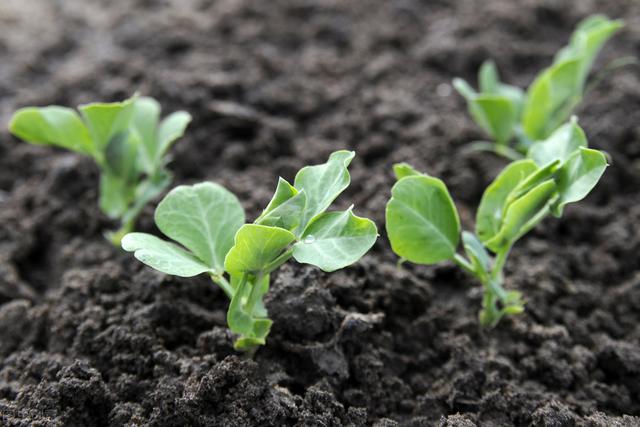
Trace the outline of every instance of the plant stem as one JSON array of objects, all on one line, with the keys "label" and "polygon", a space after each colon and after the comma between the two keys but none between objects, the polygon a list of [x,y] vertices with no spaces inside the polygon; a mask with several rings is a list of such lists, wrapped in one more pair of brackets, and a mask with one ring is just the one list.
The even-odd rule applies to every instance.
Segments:
[{"label": "plant stem", "polygon": [[224,277],[223,275],[216,275],[210,272],[210,276],[213,282],[217,284],[224,292],[229,299],[231,300],[233,297],[234,293],[235,293],[233,288],[230,284]]},{"label": "plant stem", "polygon": [[293,253],[293,249],[289,248],[288,250],[284,252],[265,267],[262,274],[269,274],[278,268],[291,258]]},{"label": "plant stem", "polygon": [[476,277],[478,277],[477,273],[470,262],[461,255],[457,253],[456,252],[453,259],[454,263],[464,270],[468,273]]},{"label": "plant stem", "polygon": [[261,285],[261,283],[264,277],[264,273],[260,272],[261,273],[256,274],[252,286],[245,308],[247,312],[253,315],[253,310],[257,301],[259,294],[258,289]]}]

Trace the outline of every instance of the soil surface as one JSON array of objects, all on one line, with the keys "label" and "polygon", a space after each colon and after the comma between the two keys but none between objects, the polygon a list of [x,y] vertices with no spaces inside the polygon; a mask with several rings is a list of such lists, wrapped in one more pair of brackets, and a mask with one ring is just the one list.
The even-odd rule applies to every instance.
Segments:
[{"label": "soil surface", "polygon": [[[185,108],[195,119],[174,151],[175,184],[216,181],[236,193],[252,218],[267,204],[279,175],[289,179],[304,164],[323,162],[333,149],[356,149],[351,186],[338,202],[376,220],[382,235],[375,247],[358,265],[330,275],[300,264],[284,266],[276,276],[266,304],[275,322],[267,344],[252,361],[234,353],[225,324],[226,298],[205,277],[189,280],[161,275],[110,246],[100,233],[112,225],[97,209],[97,170],[89,159],[51,148],[30,146],[0,130],[0,424],[8,426],[119,426],[123,425],[202,426],[302,425],[343,426],[640,426],[640,71],[636,66],[617,70],[590,92],[577,112],[593,146],[611,153],[612,162],[601,184],[582,204],[568,208],[563,220],[549,219],[516,245],[507,267],[508,286],[522,290],[528,301],[525,314],[504,321],[494,330],[480,330],[477,319],[482,290],[450,263],[430,267],[406,265],[398,270],[384,233],[384,206],[393,181],[390,166],[405,160],[447,182],[468,229],[483,190],[505,163],[489,154],[464,155],[465,144],[484,135],[469,119],[463,100],[449,86],[454,75],[473,81],[483,59],[494,57],[505,80],[524,87],[547,64],[580,19],[596,11],[627,20],[627,28],[610,42],[596,64],[598,68],[617,57],[640,56],[640,3],[636,0],[486,0],[315,1],[164,0],[91,1],[6,0],[0,1],[0,118],[4,128],[12,111],[21,106],[120,100],[136,91],[159,98],[166,112]],[[150,205],[139,220],[139,230],[155,232]]]}]

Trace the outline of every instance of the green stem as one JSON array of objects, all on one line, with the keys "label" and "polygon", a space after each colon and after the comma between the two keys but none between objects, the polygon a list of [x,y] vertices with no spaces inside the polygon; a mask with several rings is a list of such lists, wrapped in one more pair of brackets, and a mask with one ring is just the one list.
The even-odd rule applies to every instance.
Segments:
[{"label": "green stem", "polygon": [[510,251],[511,246],[507,246],[502,250],[497,253],[494,262],[493,267],[491,271],[491,278],[498,281],[502,276],[502,272],[505,263]]},{"label": "green stem", "polygon": [[457,253],[456,252],[453,259],[454,263],[464,270],[468,273],[476,277],[478,277],[477,273],[470,262],[461,255]]},{"label": "green stem", "polygon": [[247,301],[245,307],[245,311],[252,314],[259,295],[258,289],[261,285],[261,283],[264,277],[264,273],[261,272],[255,275],[254,282]]},{"label": "green stem", "polygon": [[288,250],[284,252],[265,267],[262,274],[269,274],[278,268],[286,262],[291,258],[293,253],[293,249],[289,248]]},{"label": "green stem", "polygon": [[217,284],[224,292],[229,299],[231,300],[233,297],[235,292],[233,288],[230,284],[224,277],[223,275],[218,275],[211,273],[210,272],[210,276],[213,282]]}]

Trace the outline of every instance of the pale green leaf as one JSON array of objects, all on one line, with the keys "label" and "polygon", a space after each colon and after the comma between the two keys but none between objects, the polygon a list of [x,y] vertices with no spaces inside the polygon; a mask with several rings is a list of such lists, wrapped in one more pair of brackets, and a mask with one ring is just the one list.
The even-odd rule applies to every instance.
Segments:
[{"label": "pale green leaf", "polygon": [[127,251],[134,252],[134,256],[143,263],[161,272],[172,275],[183,277],[191,277],[211,270],[210,268],[196,257],[179,246],[145,233],[129,233],[122,238],[122,248]]},{"label": "pale green leaf", "polygon": [[124,132],[128,132],[131,122],[133,116],[135,97],[129,99],[121,102],[107,103],[94,103],[82,105],[78,107],[88,129],[95,146],[102,152],[114,135]]},{"label": "pale green leaf", "polygon": [[298,191],[304,190],[306,194],[307,202],[297,234],[300,235],[309,222],[317,215],[325,211],[338,196],[341,193],[347,188],[350,182],[350,176],[347,168],[354,157],[355,153],[351,151],[341,150],[331,154],[327,162],[321,165],[307,166],[301,169],[295,177],[294,186]]},{"label": "pale green leaf", "polygon": [[462,231],[462,240],[465,251],[473,263],[475,268],[481,270],[479,274],[490,271],[490,256],[482,244],[472,232]]},{"label": "pale green leaf", "polygon": [[158,149],[157,138],[157,128],[160,116],[161,109],[160,105],[155,99],[148,97],[141,97],[135,100],[134,106],[133,121],[132,123],[140,141],[139,146],[143,168],[147,173],[152,173],[155,165],[156,153]]},{"label": "pale green leaf", "polygon": [[420,172],[407,163],[398,163],[393,165],[394,174],[397,180],[401,179],[408,176],[421,175],[427,175]]},{"label": "pale green leaf", "polygon": [[565,161],[577,150],[583,147],[587,148],[587,138],[575,119],[559,128],[547,139],[535,142],[529,149],[527,156],[532,159],[540,166],[544,166],[556,160]]},{"label": "pale green leaf", "polygon": [[95,148],[87,129],[77,113],[72,109],[56,106],[30,107],[20,109],[14,113],[9,124],[9,129],[11,133],[29,143],[44,145],[53,145],[88,155],[95,156]]},{"label": "pale green leaf", "polygon": [[511,245],[532,227],[532,220],[536,223],[541,219],[541,214],[545,214],[548,210],[549,205],[556,192],[556,183],[552,180],[548,180],[540,184],[509,205],[507,209],[499,232],[488,241],[484,242],[485,246],[495,252],[498,252]]},{"label": "pale green leaf", "polygon": [[572,154],[558,172],[558,190],[560,197],[552,209],[555,216],[561,216],[563,208],[566,204],[579,201],[586,197],[595,186],[600,179],[608,165],[606,157],[603,153],[597,150],[582,148]]},{"label": "pale green leaf", "polygon": [[173,143],[184,134],[186,128],[192,119],[191,115],[184,111],[177,111],[164,118],[160,124],[158,131],[158,148],[156,156],[156,161],[159,162],[166,154]]},{"label": "pale green leaf", "polygon": [[520,183],[537,170],[536,164],[531,160],[521,160],[512,163],[505,168],[487,188],[482,197],[476,216],[476,233],[478,237],[483,243],[494,237],[499,231],[501,227],[503,218],[503,209],[509,195]]},{"label": "pale green leaf", "polygon": [[292,231],[300,225],[306,204],[306,195],[304,190],[300,192],[285,180],[280,177],[276,190],[272,199],[260,216],[256,219],[255,223],[270,226],[277,226]]},{"label": "pale green leaf", "polygon": [[109,217],[113,219],[120,218],[127,210],[134,196],[135,188],[127,179],[121,177],[105,171],[100,176],[99,207]]},{"label": "pale green leaf", "polygon": [[372,247],[377,238],[377,228],[371,220],[356,216],[349,210],[341,212],[326,212],[318,216],[310,222],[299,242],[293,246],[293,256],[298,262],[315,265],[324,271],[330,272],[343,268],[356,262]]},{"label": "pale green leaf", "polygon": [[190,250],[201,260],[213,270],[220,274],[223,270],[225,256],[233,245],[235,232],[244,224],[245,218],[244,211],[235,195],[219,185],[207,182],[189,186],[179,186],[173,189],[160,203],[155,212],[155,221],[158,227],[165,235],[178,242]]},{"label": "pale green leaf", "polygon": [[228,253],[225,260],[225,270],[231,274],[257,273],[265,270],[269,265],[273,261],[295,240],[295,235],[289,231],[276,227],[272,227],[255,224],[245,224],[238,231],[235,236],[235,243]]},{"label": "pale green leaf", "polygon": [[392,189],[392,197],[389,201],[386,208],[386,228],[393,251],[401,257],[414,263],[429,264],[452,258],[455,253],[460,233],[460,224],[456,208],[446,187],[442,181],[436,178],[424,176],[409,176],[398,181]]}]

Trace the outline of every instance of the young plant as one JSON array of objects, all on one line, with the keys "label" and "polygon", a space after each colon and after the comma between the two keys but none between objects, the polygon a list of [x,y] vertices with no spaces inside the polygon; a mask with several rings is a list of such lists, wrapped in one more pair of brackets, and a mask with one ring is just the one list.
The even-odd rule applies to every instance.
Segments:
[{"label": "young plant", "polygon": [[[574,118],[553,133],[548,139],[533,143],[528,152],[528,158],[516,161],[508,165],[484,192],[476,215],[475,234],[465,231],[460,233],[460,223],[456,208],[445,185],[441,180],[418,172],[406,164],[396,164],[394,170],[398,180],[392,189],[392,197],[386,206],[386,229],[394,252],[405,260],[420,264],[432,264],[450,259],[484,286],[484,296],[479,318],[483,326],[495,326],[504,315],[521,313],[524,309],[524,302],[520,292],[504,289],[503,268],[513,244],[532,229],[550,213],[560,218],[565,205],[581,200],[594,188],[608,164],[602,152],[587,148],[587,139]],[[465,256],[456,251],[461,237]]]},{"label": "young plant", "polygon": [[[472,148],[479,150],[489,150],[514,160],[523,157],[533,142],[546,139],[563,123],[571,116],[572,112],[582,99],[588,75],[595,59],[605,42],[624,26],[620,20],[610,20],[601,15],[594,15],[579,23],[568,44],[557,53],[551,66],[542,71],[529,87],[526,94],[519,88],[501,82],[495,65],[492,61],[487,61],[481,66],[478,77],[479,85],[478,93],[465,81],[456,77],[452,83],[457,90],[467,101],[469,111],[474,120],[495,142],[476,142]],[[510,143],[515,139],[515,144]]]},{"label": "young plant", "polygon": [[120,220],[120,229],[106,234],[114,245],[119,245],[123,235],[131,231],[140,212],[148,202],[160,194],[170,184],[171,176],[165,167],[169,159],[167,153],[173,142],[182,136],[192,116],[183,111],[173,113],[160,122],[160,104],[152,98],[135,96],[122,102],[85,104],[78,107],[79,115],[75,110],[61,106],[29,107],[19,109],[13,116],[8,127],[11,133],[29,143],[41,145],[54,145],[89,156],[94,159],[100,169],[99,207],[110,218]]},{"label": "young plant", "polygon": [[338,270],[356,262],[371,248],[377,238],[377,228],[371,220],[353,215],[352,207],[344,211],[326,211],[332,203],[350,184],[350,176],[347,168],[354,156],[352,151],[336,151],[325,164],[304,167],[297,173],[293,186],[281,177],[272,199],[262,213],[253,223],[245,224],[245,213],[238,200],[232,193],[217,184],[205,183],[175,188],[161,201],[155,212],[155,222],[161,232],[179,244],[172,243],[144,233],[129,233],[122,239],[122,248],[133,252],[136,258],[154,269],[168,274],[185,277],[207,274],[224,292],[230,301],[227,316],[228,326],[238,337],[234,345],[237,350],[252,351],[260,345],[264,345],[272,323],[262,301],[269,289],[270,274],[291,258],[301,263],[312,264],[327,272]]}]

